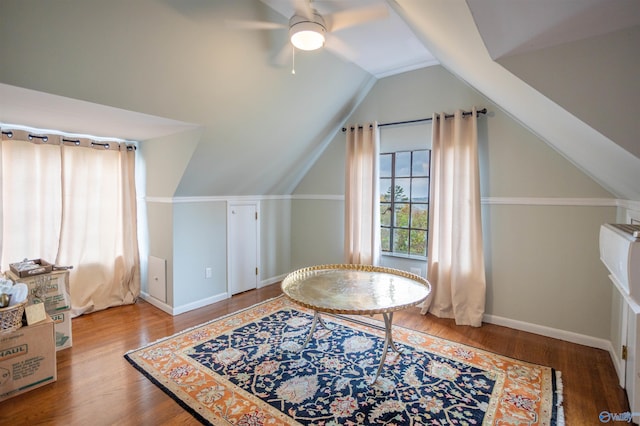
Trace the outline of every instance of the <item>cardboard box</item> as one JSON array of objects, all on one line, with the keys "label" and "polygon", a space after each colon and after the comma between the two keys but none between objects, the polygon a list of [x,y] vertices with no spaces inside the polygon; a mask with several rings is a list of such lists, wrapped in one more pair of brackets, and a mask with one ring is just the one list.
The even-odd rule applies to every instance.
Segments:
[{"label": "cardboard box", "polygon": [[34,266],[29,266],[28,269],[21,269],[22,262],[17,262],[9,265],[11,272],[17,276],[22,278],[51,272],[53,268],[53,265],[46,261],[42,259],[33,259],[29,260],[36,265]]},{"label": "cardboard box", "polygon": [[54,334],[54,324],[50,317],[43,321],[29,326],[25,326],[11,333],[0,333],[0,402],[12,397],[48,384],[57,380],[56,357]]},{"label": "cardboard box", "polygon": [[11,271],[6,273],[7,278],[15,282],[25,283],[29,289],[28,304],[44,303],[46,312],[51,315],[57,312],[71,309],[71,302],[68,291],[69,285],[69,271],[64,271],[54,271],[46,274],[42,274],[28,277],[20,277]]},{"label": "cardboard box", "polygon": [[68,348],[72,346],[72,324],[71,311],[58,312],[51,314],[51,318],[54,322],[56,351]]}]

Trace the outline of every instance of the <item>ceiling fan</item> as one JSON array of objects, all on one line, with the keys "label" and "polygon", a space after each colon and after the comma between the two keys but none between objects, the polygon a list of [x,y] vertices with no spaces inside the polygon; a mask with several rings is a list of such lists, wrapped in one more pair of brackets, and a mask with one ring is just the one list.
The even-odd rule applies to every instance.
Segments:
[{"label": "ceiling fan", "polygon": [[[372,3],[368,5],[321,14],[313,6],[313,0],[289,0],[293,8],[293,14],[290,18],[288,24],[282,24],[274,22],[235,20],[226,20],[227,25],[232,28],[261,30],[266,29],[288,29],[289,43],[285,44],[276,56],[274,60],[277,65],[284,65],[292,55],[294,50],[291,46],[304,51],[310,51],[325,47],[339,53],[347,51],[348,47],[344,45],[334,33],[343,29],[359,25],[367,22],[386,18],[389,14],[386,4],[382,1]],[[320,7],[322,3],[341,4],[335,0],[329,2],[320,0],[316,3]],[[274,3],[267,0],[262,0],[267,4]],[[345,1],[346,4],[350,4],[354,1]]]}]

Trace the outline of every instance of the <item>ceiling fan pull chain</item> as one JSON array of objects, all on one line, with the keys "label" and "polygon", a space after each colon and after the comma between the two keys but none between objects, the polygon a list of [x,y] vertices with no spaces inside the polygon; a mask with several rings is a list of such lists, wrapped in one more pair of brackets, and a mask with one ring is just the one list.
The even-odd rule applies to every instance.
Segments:
[{"label": "ceiling fan pull chain", "polygon": [[292,44],[292,69],[291,74],[294,75],[295,75],[295,48]]}]

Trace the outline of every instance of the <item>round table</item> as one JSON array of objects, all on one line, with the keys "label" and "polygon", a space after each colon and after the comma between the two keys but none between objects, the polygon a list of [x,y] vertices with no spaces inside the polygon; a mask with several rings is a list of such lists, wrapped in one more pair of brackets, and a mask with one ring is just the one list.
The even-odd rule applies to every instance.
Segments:
[{"label": "round table", "polygon": [[306,347],[315,331],[318,323],[327,328],[320,316],[321,313],[352,315],[365,315],[382,314],[384,321],[385,338],[383,352],[373,383],[377,380],[384,364],[389,345],[394,351],[398,352],[392,338],[392,330],[393,312],[417,305],[425,300],[431,292],[431,286],[427,280],[414,274],[391,268],[352,264],[332,264],[314,266],[300,269],[289,274],[282,282],[281,286],[284,295],[297,304],[314,310],[314,318],[308,335],[302,347]]}]

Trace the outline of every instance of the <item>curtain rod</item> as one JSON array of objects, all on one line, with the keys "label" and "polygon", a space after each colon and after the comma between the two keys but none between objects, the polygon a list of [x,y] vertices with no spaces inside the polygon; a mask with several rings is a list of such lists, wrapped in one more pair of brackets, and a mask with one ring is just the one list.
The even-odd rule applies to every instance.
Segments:
[{"label": "curtain rod", "polygon": [[[136,146],[126,142],[120,142],[116,140],[111,140],[111,142],[99,142],[91,140],[89,144],[90,147],[99,146],[107,150],[111,148],[111,143],[117,144],[119,151],[124,146],[127,151],[137,150]],[[18,129],[28,134],[27,138],[31,141],[34,139],[40,139],[43,143],[47,143],[49,139],[49,136],[45,134],[33,134],[24,130]],[[80,139],[69,139],[59,134],[52,134],[56,137],[59,137],[62,145],[70,143],[78,146],[82,145]],[[6,135],[8,139],[12,139],[14,135],[13,130],[1,131],[1,135]],[[91,139],[87,138],[83,137],[83,139]]]},{"label": "curtain rod", "polygon": [[[430,118],[425,118],[412,120],[384,123],[378,124],[378,127],[382,127],[396,125],[411,124],[421,122],[428,122],[432,121],[432,117],[428,117]],[[487,113],[487,109],[483,107],[483,109],[475,111],[478,115]],[[472,115],[473,111],[463,111],[462,113],[463,117],[466,116]],[[453,118],[454,114],[449,115],[445,115],[445,119]],[[347,128],[343,127],[341,132],[346,132]],[[362,125],[357,128],[362,129]],[[349,129],[354,130],[353,126]]]},{"label": "curtain rod", "polygon": [[38,135],[51,135],[62,138],[69,138],[64,142],[74,142],[74,139],[80,138],[94,140],[92,141],[106,142],[129,143],[137,142],[132,140],[128,140],[116,137],[112,137],[96,136],[87,134],[73,133],[69,133],[53,129],[41,129],[18,124],[5,123],[0,121],[0,128],[2,129],[1,133],[12,139],[14,131],[22,131],[30,134],[34,137],[40,137]]}]

